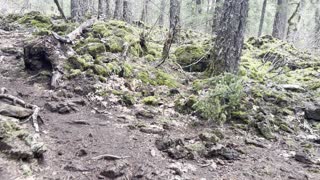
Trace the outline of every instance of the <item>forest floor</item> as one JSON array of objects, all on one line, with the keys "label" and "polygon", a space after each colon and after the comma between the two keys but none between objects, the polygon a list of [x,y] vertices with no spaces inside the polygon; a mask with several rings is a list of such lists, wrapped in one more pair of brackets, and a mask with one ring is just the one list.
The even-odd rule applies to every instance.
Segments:
[{"label": "forest floor", "polygon": [[[12,31],[8,32],[0,30],[0,77],[0,88],[5,87],[9,93],[37,106],[41,107],[41,116],[44,122],[41,126],[41,138],[47,149],[43,157],[39,160],[32,160],[27,162],[19,161],[9,158],[4,154],[0,154],[0,179],[7,180],[25,179],[29,180],[56,179],[66,180],[121,179],[233,179],[241,180],[274,179],[294,179],[301,180],[306,179],[315,180],[320,179],[320,167],[317,159],[320,155],[318,143],[295,136],[279,136],[277,141],[270,141],[263,138],[227,125],[223,127],[218,127],[223,133],[224,138],[218,143],[211,147],[212,153],[216,153],[214,158],[197,157],[184,149],[184,144],[199,141],[199,134],[206,126],[193,127],[183,119],[179,122],[179,118],[189,118],[181,115],[176,122],[170,122],[166,124],[159,124],[154,122],[151,117],[144,115],[139,116],[138,110],[117,106],[109,106],[101,111],[92,103],[88,101],[87,97],[73,92],[68,89],[51,90],[48,85],[50,77],[35,78],[34,74],[30,74],[25,70],[22,56],[24,43],[31,35],[26,31]],[[65,114],[51,111],[46,107],[56,103],[65,105],[70,103],[77,104],[77,111]],[[301,152],[307,141],[316,149],[312,159]],[[31,124],[23,124],[22,126],[32,132],[34,130]],[[70,80],[69,84],[79,85],[79,81]],[[176,146],[168,149],[160,146],[171,146],[172,144]],[[82,82],[83,88],[87,85]],[[144,126],[138,126],[143,122]]]}]

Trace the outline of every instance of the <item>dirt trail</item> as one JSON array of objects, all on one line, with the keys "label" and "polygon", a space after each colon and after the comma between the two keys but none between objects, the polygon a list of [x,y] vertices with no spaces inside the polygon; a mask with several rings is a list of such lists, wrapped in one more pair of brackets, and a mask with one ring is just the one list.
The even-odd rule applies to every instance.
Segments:
[{"label": "dirt trail", "polygon": [[[173,160],[155,147],[155,141],[162,135],[144,133],[130,126],[138,120],[135,118],[131,119],[131,112],[126,113],[116,107],[108,109],[106,114],[96,114],[89,105],[77,106],[80,111],[67,114],[54,113],[46,109],[47,103],[81,101],[86,99],[73,93],[68,97],[60,97],[58,92],[49,90],[45,78],[40,81],[35,81],[31,76],[25,72],[22,57],[23,41],[30,36],[25,32],[0,32],[0,48],[2,52],[0,59],[0,87],[6,87],[11,94],[21,97],[26,101],[41,106],[44,123],[41,127],[43,138],[48,150],[45,155],[44,160],[30,165],[33,172],[32,176],[26,177],[22,175],[21,167],[22,163],[7,159],[0,155],[0,179],[8,180],[13,179],[73,179],[77,180],[96,179],[113,179],[109,177],[118,177],[122,179],[240,179],[320,179],[318,166],[300,163],[288,156],[291,151],[299,151],[299,147],[304,143],[301,139],[296,141],[293,137],[288,136],[275,142],[262,140],[263,148],[245,144],[245,138],[251,138],[250,134],[226,129],[224,143],[240,152],[238,160],[205,160],[200,158],[196,160]],[[185,139],[189,139],[198,135],[197,129],[177,127],[178,131],[168,131],[167,133]],[[118,156],[123,159],[114,160],[106,159],[95,159],[97,156],[107,154]],[[189,132],[184,134],[180,132]]]}]

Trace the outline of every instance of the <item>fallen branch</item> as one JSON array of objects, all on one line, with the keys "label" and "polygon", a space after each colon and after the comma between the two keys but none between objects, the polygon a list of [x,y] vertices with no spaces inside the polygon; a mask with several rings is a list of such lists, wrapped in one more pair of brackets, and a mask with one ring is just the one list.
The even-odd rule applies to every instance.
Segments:
[{"label": "fallen branch", "polygon": [[105,155],[100,155],[92,158],[92,160],[98,160],[102,159],[109,160],[116,160],[128,158],[131,156],[122,156],[124,157],[108,154],[103,154]]},{"label": "fallen branch", "polygon": [[32,109],[33,111],[32,115],[27,119],[27,121],[32,120],[33,125],[35,129],[35,132],[38,133],[40,132],[39,127],[38,120],[40,109],[38,106],[27,103],[21,99],[18,98],[14,96],[5,93],[8,91],[4,88],[1,88],[0,93],[0,98],[7,99],[7,100],[11,100],[13,103],[14,104],[18,104],[26,108]]}]

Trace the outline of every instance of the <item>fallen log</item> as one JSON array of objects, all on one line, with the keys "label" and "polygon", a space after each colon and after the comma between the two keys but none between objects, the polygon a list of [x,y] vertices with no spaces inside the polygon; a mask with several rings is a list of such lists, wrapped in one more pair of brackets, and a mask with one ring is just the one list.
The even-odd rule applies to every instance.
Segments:
[{"label": "fallen log", "polygon": [[64,71],[64,63],[68,58],[70,56],[74,55],[74,50],[67,44],[72,44],[83,31],[87,28],[93,25],[96,19],[90,19],[82,24],[76,29],[65,37],[60,36],[56,33],[52,32],[52,34],[47,36],[40,37],[28,43],[24,47],[24,61],[26,69],[33,71],[48,70],[52,71],[51,83],[50,84],[52,88],[57,88],[59,85],[59,80],[63,77]]}]

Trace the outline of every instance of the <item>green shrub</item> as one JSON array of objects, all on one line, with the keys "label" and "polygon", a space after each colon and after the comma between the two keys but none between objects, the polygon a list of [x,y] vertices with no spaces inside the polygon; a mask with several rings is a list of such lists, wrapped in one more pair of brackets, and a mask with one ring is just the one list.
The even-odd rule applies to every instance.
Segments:
[{"label": "green shrub", "polygon": [[192,106],[200,116],[206,119],[215,121],[221,124],[225,122],[231,115],[231,113],[239,108],[241,99],[243,95],[243,86],[241,78],[237,76],[232,74],[226,73],[226,74],[214,77],[209,79],[205,81],[207,86],[210,88],[202,91],[202,95],[200,95],[197,102]]}]

